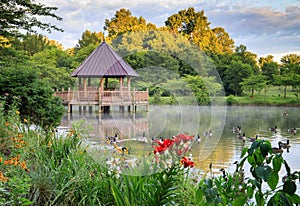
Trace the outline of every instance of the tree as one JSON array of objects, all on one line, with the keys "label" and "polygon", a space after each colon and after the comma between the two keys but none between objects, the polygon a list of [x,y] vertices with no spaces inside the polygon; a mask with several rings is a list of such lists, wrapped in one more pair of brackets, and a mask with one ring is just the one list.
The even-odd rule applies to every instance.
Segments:
[{"label": "tree", "polygon": [[267,80],[269,80],[269,82],[273,84],[274,82],[274,77],[275,75],[279,75],[279,67],[277,63],[275,62],[264,62],[261,68],[261,73],[267,77]]},{"label": "tree", "polygon": [[147,24],[145,19],[142,17],[136,18],[138,17],[132,16],[131,12],[127,9],[122,8],[118,11],[116,11],[116,13],[114,17],[110,20],[106,19],[104,29],[108,31],[108,35],[109,39],[114,39],[114,38],[127,32],[136,31],[141,31],[152,30],[156,27],[155,26],[154,24]]},{"label": "tree", "polygon": [[78,44],[75,47],[75,52],[76,52],[81,49],[85,47],[86,47],[91,44],[99,46],[98,45],[104,40],[104,36],[103,32],[92,32],[88,30],[87,30],[82,34],[81,39],[78,40]]},{"label": "tree", "polygon": [[10,68],[0,69],[0,96],[1,100],[5,102],[5,108],[7,111],[12,103],[16,103],[19,110],[21,116],[23,120],[26,119],[32,123],[40,126],[45,129],[49,129],[58,125],[64,113],[64,108],[60,101],[58,97],[54,97],[52,88],[44,82],[38,78],[38,76],[30,69],[24,67],[16,69]]},{"label": "tree", "polygon": [[266,76],[259,74],[261,75],[252,75],[247,78],[245,78],[244,77],[243,82],[239,83],[242,85],[242,89],[251,91],[251,97],[254,97],[254,91],[259,91],[266,87],[267,83],[266,78]]},{"label": "tree", "polygon": [[247,78],[253,74],[253,71],[250,65],[242,63],[241,61],[237,61],[233,60],[225,72],[225,78],[223,81],[225,85],[225,91],[229,94],[241,95],[242,93],[242,89],[240,84],[243,80],[243,78]]},{"label": "tree", "polygon": [[181,34],[201,48],[204,52],[215,53],[232,52],[233,50],[234,44],[233,40],[229,37],[228,33],[222,28],[218,27],[214,29],[210,29],[210,23],[205,15],[203,10],[197,13],[194,8],[191,7],[186,10],[182,10],[177,13],[170,16],[165,22],[166,27],[168,28],[171,33]]},{"label": "tree", "polygon": [[54,7],[49,7],[39,3],[35,3],[31,0],[1,0],[0,5],[0,36],[8,37],[11,36],[22,36],[19,30],[24,30],[33,33],[37,33],[37,28],[50,32],[53,30],[64,31],[54,25],[40,21],[37,17],[41,16],[42,17],[51,17],[57,20],[62,20],[62,18],[57,16],[54,12],[58,8]]}]

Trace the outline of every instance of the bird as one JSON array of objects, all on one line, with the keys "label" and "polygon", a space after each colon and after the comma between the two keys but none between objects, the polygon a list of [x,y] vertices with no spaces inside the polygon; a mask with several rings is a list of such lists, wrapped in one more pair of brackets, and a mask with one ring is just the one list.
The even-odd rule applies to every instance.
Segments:
[{"label": "bird", "polygon": [[241,126],[237,125],[235,128],[234,126],[232,130],[233,132],[234,133],[238,134],[241,133]]},{"label": "bird", "polygon": [[276,148],[278,147],[273,147],[272,149],[273,153],[283,153],[282,144],[281,140],[280,142],[279,140],[278,145],[280,147]]},{"label": "bird", "polygon": [[204,136],[207,136],[212,137],[212,132],[211,128],[208,132],[206,131],[204,132]]},{"label": "bird", "polygon": [[199,134],[198,133],[197,140],[198,145],[201,141],[201,138]]},{"label": "bird", "polygon": [[290,128],[289,130],[288,128],[288,133],[293,133],[295,136],[297,132],[296,128]]},{"label": "bird", "polygon": [[273,127],[275,128],[269,128],[269,131],[274,131],[276,135],[277,131],[277,126]]},{"label": "bird", "polygon": [[250,142],[253,142],[257,140],[258,139],[258,135],[256,135],[255,138],[251,137],[249,139]]},{"label": "bird", "polygon": [[292,146],[289,144],[289,140],[288,139],[286,143],[281,142],[282,144],[281,143],[282,147],[282,148],[287,149],[285,148],[290,148]]},{"label": "bird", "polygon": [[221,168],[220,170],[222,173],[222,175],[225,181],[228,181],[228,179],[224,168]]},{"label": "bird", "polygon": [[242,135],[240,134],[237,135],[238,139],[244,140],[242,141],[245,142],[246,138],[245,131]]},{"label": "bird", "polygon": [[115,144],[117,143],[115,143],[113,144],[115,149],[122,154],[128,154],[129,152],[128,148],[124,147],[119,147]]}]

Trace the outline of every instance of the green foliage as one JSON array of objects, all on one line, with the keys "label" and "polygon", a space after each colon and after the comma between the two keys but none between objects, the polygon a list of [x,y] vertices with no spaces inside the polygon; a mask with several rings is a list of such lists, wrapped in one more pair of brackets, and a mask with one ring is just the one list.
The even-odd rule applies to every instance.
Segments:
[{"label": "green foliage", "polygon": [[[296,186],[295,181],[299,179],[300,175],[298,171],[291,173],[290,168],[287,163],[283,158],[281,154],[275,154],[272,150],[271,145],[269,141],[262,140],[258,140],[253,142],[250,148],[244,148],[241,157],[243,158],[239,166],[241,169],[246,159],[250,165],[250,171],[252,175],[253,179],[250,178],[248,181],[248,187],[250,187],[254,190],[249,193],[251,199],[253,194],[257,205],[265,205],[266,200],[268,205],[272,205],[280,203],[284,203],[284,205],[292,205],[292,203],[299,204],[299,196],[295,194],[296,190]],[[285,166],[286,174],[286,178],[283,182],[283,185],[279,185],[279,178],[278,174],[282,166]],[[267,183],[269,188],[263,190],[263,183]],[[279,197],[282,199],[279,201]]]},{"label": "green foliage", "polygon": [[55,7],[50,7],[39,3],[35,3],[32,1],[7,0],[1,1],[0,14],[0,19],[1,25],[0,32],[0,36],[8,37],[9,36],[22,35],[19,31],[20,29],[25,30],[31,32],[36,32],[36,29],[39,28],[51,32],[51,30],[56,30],[61,31],[63,30],[50,23],[46,23],[41,21],[37,19],[37,16],[45,17],[49,17],[53,18],[57,20],[61,20],[62,19],[52,12],[58,9]]},{"label": "green foliage", "polygon": [[238,104],[238,102],[234,96],[232,95],[228,95],[230,96],[226,97],[226,101],[227,105],[234,105]]},{"label": "green foliage", "polygon": [[0,72],[0,86],[1,84],[0,93],[1,99],[5,101],[5,108],[8,112],[10,105],[16,102],[20,112],[20,116],[24,119],[30,120],[34,124],[42,126],[44,128],[50,128],[55,126],[59,124],[61,118],[64,113],[64,108],[58,98],[53,96],[53,90],[46,84],[39,79],[32,71],[28,69],[24,69],[18,72],[12,69],[2,69]]}]

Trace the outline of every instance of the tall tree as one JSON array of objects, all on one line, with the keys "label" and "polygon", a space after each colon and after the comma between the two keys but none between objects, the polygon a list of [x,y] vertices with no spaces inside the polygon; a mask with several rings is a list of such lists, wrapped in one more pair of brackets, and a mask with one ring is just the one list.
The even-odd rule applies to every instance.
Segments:
[{"label": "tall tree", "polygon": [[190,6],[190,8],[180,11],[176,14],[171,15],[165,22],[166,27],[173,33],[178,33],[182,34],[190,40],[197,45],[204,51],[212,53],[219,53],[231,51],[232,53],[234,46],[234,41],[230,38],[228,34],[224,29],[219,27],[214,29],[210,29],[210,23],[205,15],[203,10],[197,13],[194,8]]},{"label": "tall tree", "polygon": [[109,39],[114,39],[114,38],[127,32],[134,31],[139,31],[152,30],[156,27],[155,26],[154,24],[147,24],[145,19],[142,17],[136,18],[138,17],[132,16],[131,12],[127,9],[122,8],[116,12],[115,16],[109,20],[107,19],[105,20],[105,24],[104,29],[108,31],[108,35]]},{"label": "tall tree", "polygon": [[21,36],[20,30],[24,30],[30,32],[37,33],[37,28],[50,32],[53,30],[64,31],[53,24],[40,21],[37,17],[41,16],[54,18],[57,20],[62,20],[62,18],[56,15],[54,12],[58,8],[54,7],[50,7],[39,3],[35,3],[31,0],[1,0],[0,5],[0,36],[8,37],[11,36]]},{"label": "tall tree", "polygon": [[78,40],[78,44],[75,47],[75,52],[76,52],[81,49],[85,47],[86,47],[91,44],[99,46],[98,45],[104,40],[104,36],[103,32],[92,32],[88,30],[87,30],[82,34],[81,39]]}]

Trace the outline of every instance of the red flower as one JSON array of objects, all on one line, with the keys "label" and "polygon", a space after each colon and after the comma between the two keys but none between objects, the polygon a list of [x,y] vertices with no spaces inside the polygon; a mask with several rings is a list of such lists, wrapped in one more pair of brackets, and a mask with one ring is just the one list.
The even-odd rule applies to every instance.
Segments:
[{"label": "red flower", "polygon": [[190,158],[183,157],[180,161],[180,163],[184,165],[184,168],[190,167],[194,167],[194,162],[189,159]]},{"label": "red flower", "polygon": [[183,154],[184,154],[191,149],[189,148],[191,147],[187,147],[180,149],[176,150],[177,155],[180,156]]},{"label": "red flower", "polygon": [[189,140],[193,140],[193,136],[190,136],[186,134],[179,134],[178,133],[177,138],[179,138],[185,143],[189,141]]},{"label": "red flower", "polygon": [[158,153],[162,153],[169,148],[173,148],[172,147],[174,144],[174,140],[168,139],[163,140],[165,141],[158,140],[160,141],[154,141],[156,142],[160,145],[156,146],[154,146],[155,150],[154,148],[154,154]]}]

